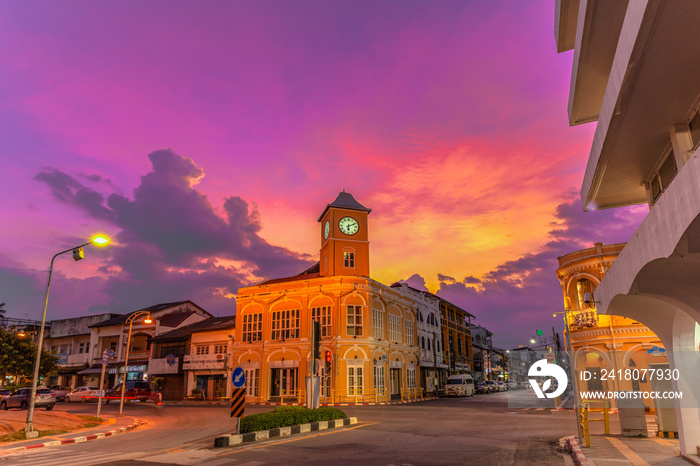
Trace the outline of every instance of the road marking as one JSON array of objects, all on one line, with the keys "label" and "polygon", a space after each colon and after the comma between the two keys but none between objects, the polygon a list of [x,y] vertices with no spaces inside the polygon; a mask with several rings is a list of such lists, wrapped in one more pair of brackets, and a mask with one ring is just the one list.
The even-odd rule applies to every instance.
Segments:
[{"label": "road marking", "polygon": [[[274,442],[267,442],[263,445],[253,446],[236,450],[231,452],[223,453],[216,456],[224,456],[256,449],[268,447],[297,441],[305,439],[311,436],[304,436],[286,440]],[[363,427],[371,426],[380,422],[369,422],[365,423],[359,424],[355,426],[342,429],[334,430],[316,434],[315,436],[329,435],[338,433]]]},{"label": "road marking", "polygon": [[650,463],[647,462],[624,443],[620,440],[616,438],[610,437],[605,438],[621,453],[633,464],[639,466],[650,466]]}]

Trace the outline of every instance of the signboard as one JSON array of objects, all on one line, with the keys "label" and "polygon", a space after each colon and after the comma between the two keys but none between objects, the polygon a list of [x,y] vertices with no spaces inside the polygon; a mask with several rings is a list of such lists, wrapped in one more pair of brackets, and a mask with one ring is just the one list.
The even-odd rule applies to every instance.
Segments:
[{"label": "signboard", "polygon": [[116,356],[116,352],[110,349],[108,350],[103,351],[102,358],[102,365],[107,365],[110,359],[115,357]]},{"label": "signboard", "polygon": [[234,417],[239,418],[244,415],[245,399],[245,389],[241,388],[237,388],[233,390],[231,400],[231,412],[230,417]]},{"label": "signboard", "polygon": [[233,371],[232,376],[232,382],[234,387],[236,388],[240,388],[244,386],[245,384],[245,374],[243,369],[239,366]]},{"label": "signboard", "polygon": [[548,363],[551,364],[555,364],[556,358],[554,353],[548,352],[545,357]]}]

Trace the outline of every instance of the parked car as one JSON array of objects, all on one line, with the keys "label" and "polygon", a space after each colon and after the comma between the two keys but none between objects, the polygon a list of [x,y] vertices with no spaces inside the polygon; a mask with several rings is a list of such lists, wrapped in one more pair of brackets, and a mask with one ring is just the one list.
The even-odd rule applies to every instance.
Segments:
[{"label": "parked car", "polygon": [[0,389],[0,398],[4,397],[11,394],[13,392],[10,390],[4,389]]},{"label": "parked car", "polygon": [[488,393],[488,389],[483,381],[480,381],[475,384],[475,393]]},{"label": "parked car", "polygon": [[[0,402],[0,409],[6,410],[10,408],[28,409],[30,402],[32,388],[20,388],[11,394],[3,398]],[[53,409],[56,401],[53,390],[45,388],[40,388],[36,390],[35,401],[35,407],[43,407],[48,411]]]},{"label": "parked car", "polygon": [[59,401],[65,401],[65,397],[69,392],[70,394],[70,389],[66,388],[63,387],[59,385],[54,385],[56,386],[47,387],[53,390],[55,390],[54,391],[57,403]]},{"label": "parked car", "polygon": [[460,396],[473,396],[475,388],[472,377],[468,374],[456,374],[451,376],[446,380],[445,389],[446,395],[453,396],[451,395]]},{"label": "parked car", "polygon": [[488,390],[488,393],[494,392],[498,391],[497,385],[496,385],[495,381],[490,381],[490,380],[484,382]]},{"label": "parked car", "polygon": [[[135,398],[142,402],[146,401],[152,397],[152,391],[148,382],[142,381],[127,381],[124,394],[124,398]],[[106,391],[104,395],[108,404],[111,399],[120,398],[121,396],[122,385],[120,383],[111,389]]]},{"label": "parked car", "polygon": [[497,381],[498,391],[506,391],[507,389],[507,388],[506,384],[502,381]]},{"label": "parked car", "polygon": [[94,386],[82,386],[76,388],[65,396],[65,403],[76,402],[86,402],[90,398],[95,397],[99,397],[99,388]]},{"label": "parked car", "polygon": [[511,381],[507,382],[507,388],[510,390],[517,390],[518,388],[518,383],[515,381]]}]

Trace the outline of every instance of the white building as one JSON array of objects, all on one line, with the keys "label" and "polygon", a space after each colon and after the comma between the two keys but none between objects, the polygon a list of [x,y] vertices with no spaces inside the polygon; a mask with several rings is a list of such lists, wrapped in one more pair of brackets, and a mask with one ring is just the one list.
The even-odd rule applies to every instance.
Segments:
[{"label": "white building", "polygon": [[417,344],[420,348],[419,362],[420,366],[420,385],[426,393],[433,393],[442,386],[449,367],[444,363],[441,325],[440,318],[440,298],[428,292],[415,289],[404,282],[391,285],[390,286],[416,302],[417,337]]},{"label": "white building", "polygon": [[571,125],[598,121],[581,191],[585,211],[648,203],[650,211],[594,292],[598,313],[623,316],[639,321],[658,335],[666,348],[671,369],[678,369],[681,378],[672,381],[673,390],[682,392],[683,399],[675,401],[681,454],[696,454],[700,441],[700,298],[700,161],[699,150],[700,139],[700,1],[626,1],[556,0],[555,33],[558,52],[574,49],[574,55],[568,111]]}]

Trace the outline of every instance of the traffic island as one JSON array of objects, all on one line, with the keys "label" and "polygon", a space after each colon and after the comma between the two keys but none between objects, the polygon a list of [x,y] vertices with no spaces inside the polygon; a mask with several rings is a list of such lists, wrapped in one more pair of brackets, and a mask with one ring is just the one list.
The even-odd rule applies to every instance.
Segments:
[{"label": "traffic island", "polygon": [[350,418],[338,419],[326,421],[322,421],[296,425],[240,434],[234,434],[222,436],[215,438],[214,447],[218,448],[235,446],[280,437],[287,437],[292,435],[301,434],[341,427],[357,424],[357,418],[352,417]]}]

